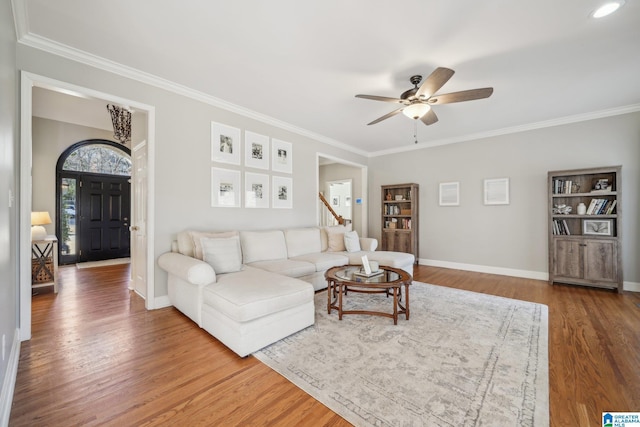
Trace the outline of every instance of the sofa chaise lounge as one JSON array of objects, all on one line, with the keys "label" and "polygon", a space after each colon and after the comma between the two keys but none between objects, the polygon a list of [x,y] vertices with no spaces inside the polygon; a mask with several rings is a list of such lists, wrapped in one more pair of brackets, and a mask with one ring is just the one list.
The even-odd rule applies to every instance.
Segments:
[{"label": "sofa chaise lounge", "polygon": [[314,323],[314,292],[327,287],[324,274],[329,268],[350,264],[360,264],[363,255],[380,264],[403,269],[412,275],[414,255],[400,252],[376,251],[377,239],[359,238],[356,233],[342,226],[324,228],[314,227],[279,230],[249,231],[237,231],[218,233],[187,231],[179,233],[171,251],[160,256],[157,263],[168,273],[168,295],[172,305],[240,356],[245,356]]}]

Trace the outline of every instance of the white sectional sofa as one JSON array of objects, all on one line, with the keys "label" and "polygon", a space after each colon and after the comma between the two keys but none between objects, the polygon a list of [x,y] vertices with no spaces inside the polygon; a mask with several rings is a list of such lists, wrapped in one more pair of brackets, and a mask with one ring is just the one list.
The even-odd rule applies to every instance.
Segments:
[{"label": "white sectional sofa", "polygon": [[330,267],[360,263],[363,255],[382,265],[400,268],[412,274],[415,259],[411,253],[376,251],[377,243],[376,239],[360,238],[346,227],[338,226],[324,228],[314,227],[280,230],[248,231],[213,233],[186,231],[179,233],[170,253],[160,255],[159,266],[168,272],[168,296],[174,306],[240,356],[245,356],[314,323],[314,292],[327,287],[324,274]]}]

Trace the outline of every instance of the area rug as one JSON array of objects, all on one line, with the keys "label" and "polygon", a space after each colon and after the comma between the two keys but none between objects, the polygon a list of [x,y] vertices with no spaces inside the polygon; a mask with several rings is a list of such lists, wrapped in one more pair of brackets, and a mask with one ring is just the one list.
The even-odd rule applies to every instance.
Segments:
[{"label": "area rug", "polygon": [[[253,355],[355,426],[536,426],[549,426],[548,377],[548,306],[472,292],[414,282],[410,289],[410,320],[401,315],[396,326],[390,318],[366,315],[344,315],[341,322],[335,310],[329,315],[326,309],[326,292],[321,292],[315,295],[316,321],[314,325],[257,352]],[[391,300],[382,295],[348,293],[344,309],[372,309],[390,312]]]},{"label": "area rug", "polygon": [[108,266],[113,265],[126,264],[130,264],[130,258],[129,257],[125,258],[120,258],[107,260],[86,262],[78,263],[76,265],[78,269],[83,269],[88,268]]}]

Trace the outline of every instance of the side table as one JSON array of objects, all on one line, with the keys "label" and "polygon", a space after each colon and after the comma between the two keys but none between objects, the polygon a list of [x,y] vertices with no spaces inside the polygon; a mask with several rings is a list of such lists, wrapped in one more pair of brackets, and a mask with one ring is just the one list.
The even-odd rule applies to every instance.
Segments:
[{"label": "side table", "polygon": [[32,288],[37,288],[49,286],[53,286],[55,294],[58,292],[57,276],[58,258],[58,254],[57,245],[58,241],[56,236],[51,235],[42,240],[36,240],[32,241]]}]

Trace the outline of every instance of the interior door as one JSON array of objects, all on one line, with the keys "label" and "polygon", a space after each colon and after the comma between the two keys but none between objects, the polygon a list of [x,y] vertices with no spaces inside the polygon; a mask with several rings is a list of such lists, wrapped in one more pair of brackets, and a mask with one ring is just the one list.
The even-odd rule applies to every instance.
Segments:
[{"label": "interior door", "polygon": [[78,261],[94,261],[126,257],[130,257],[130,235],[129,230],[130,208],[130,182],[128,177],[84,174],[81,179],[79,213],[81,218],[79,222],[80,226]]},{"label": "interior door", "polygon": [[146,143],[141,143],[134,148],[133,153],[133,190],[134,194],[131,227],[132,246],[131,251],[131,274],[134,291],[144,298],[146,298],[147,290],[146,264],[147,256],[147,188],[148,181],[147,170],[147,147]]}]

